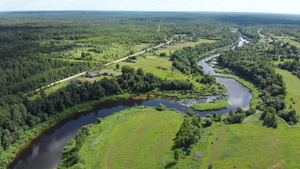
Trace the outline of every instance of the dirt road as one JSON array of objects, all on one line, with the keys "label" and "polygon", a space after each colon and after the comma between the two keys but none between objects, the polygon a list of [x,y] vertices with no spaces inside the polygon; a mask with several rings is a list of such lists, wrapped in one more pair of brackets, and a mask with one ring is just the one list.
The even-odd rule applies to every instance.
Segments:
[{"label": "dirt road", "polygon": [[[65,81],[70,80],[79,76],[86,74],[86,71],[80,73],[67,78],[54,82],[45,86],[35,90],[35,91],[39,91],[42,88],[49,87],[55,84],[60,83]],[[117,63],[121,61],[125,60],[129,57],[135,56],[146,52],[146,50],[142,50],[144,51],[141,51],[137,53],[131,55],[120,59],[109,63],[105,64],[105,66],[108,66],[112,64]],[[164,45],[165,43],[158,45],[152,48],[158,48]],[[147,51],[148,51],[152,49],[147,49]],[[169,42],[165,42],[168,43],[172,41],[167,41]]]}]

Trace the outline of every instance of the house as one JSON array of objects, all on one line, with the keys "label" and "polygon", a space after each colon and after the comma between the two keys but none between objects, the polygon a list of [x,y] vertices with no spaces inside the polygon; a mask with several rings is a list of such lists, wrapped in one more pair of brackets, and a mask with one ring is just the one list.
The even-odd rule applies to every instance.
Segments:
[{"label": "house", "polygon": [[71,79],[70,82],[72,82],[76,83],[81,84],[81,81],[77,79]]},{"label": "house", "polygon": [[99,74],[92,72],[90,72],[87,74],[89,78],[97,77],[98,75]]},{"label": "house", "polygon": [[152,44],[147,46],[149,48],[151,48],[155,46]]},{"label": "house", "polygon": [[101,76],[103,73],[99,72],[100,73],[88,72],[86,76],[90,78]]}]

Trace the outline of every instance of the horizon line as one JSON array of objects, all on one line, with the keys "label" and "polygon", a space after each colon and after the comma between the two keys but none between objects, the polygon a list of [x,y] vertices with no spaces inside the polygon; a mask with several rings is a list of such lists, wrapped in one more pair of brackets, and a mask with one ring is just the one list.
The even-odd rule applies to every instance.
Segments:
[{"label": "horizon line", "polygon": [[22,13],[31,12],[156,12],[169,13],[167,12],[174,13],[231,13],[256,14],[268,14],[291,15],[300,15],[300,13],[286,13],[262,12],[252,12],[246,11],[248,12],[242,11],[162,11],[144,10],[67,10],[69,9],[63,10],[53,10],[49,9],[51,10],[19,10],[13,11],[15,10],[9,11],[0,11],[0,13],[11,13],[18,12]]}]

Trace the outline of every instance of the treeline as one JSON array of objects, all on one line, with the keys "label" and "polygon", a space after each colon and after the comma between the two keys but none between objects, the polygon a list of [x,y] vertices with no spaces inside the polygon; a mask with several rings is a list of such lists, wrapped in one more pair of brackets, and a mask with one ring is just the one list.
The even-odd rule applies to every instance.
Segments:
[{"label": "treeline", "polygon": [[284,61],[283,63],[279,63],[278,66],[281,69],[288,70],[289,72],[293,72],[291,73],[299,78],[300,78],[300,65],[299,60],[294,60],[292,61]]},{"label": "treeline", "polygon": [[200,58],[201,55],[205,54],[205,53],[213,50],[219,48],[234,44],[238,39],[239,35],[234,33],[228,32],[229,33],[224,33],[221,40],[217,41],[214,43],[205,43],[197,45],[194,47],[185,47],[181,50],[178,50],[173,53],[169,58],[173,61],[172,65],[183,73],[186,74],[196,74],[203,75],[203,71],[201,69],[197,64],[197,62]]},{"label": "treeline", "polygon": [[[285,101],[286,88],[285,87],[282,75],[276,74],[270,59],[267,55],[267,51],[261,50],[258,51],[254,49],[257,46],[255,45],[250,45],[239,48],[237,50],[233,50],[227,51],[222,53],[218,59],[220,65],[227,67],[231,69],[238,75],[248,79],[252,81],[255,85],[261,89],[261,94],[258,96],[262,98],[262,102],[255,108],[268,111],[270,108],[274,108],[276,115],[283,117],[284,115],[280,112],[286,108]],[[270,120],[265,120],[265,123],[270,123],[270,126],[277,126]]]},{"label": "treeline", "polygon": [[27,57],[7,58],[0,58],[0,79],[1,77],[0,86],[0,97],[9,94],[16,94],[21,91],[25,93],[41,87],[54,81],[76,74],[94,67],[99,64],[88,62],[72,62],[48,57],[29,55]]},{"label": "treeline", "polygon": [[[46,97],[43,95],[32,101],[27,99],[25,95],[21,93],[17,95],[9,95],[5,96],[0,99],[0,157],[4,150],[5,151],[9,149],[11,145],[22,140],[23,134],[25,131],[30,129],[40,123],[50,121],[54,118],[53,117],[61,112],[65,109],[90,100],[97,100],[106,96],[124,93],[131,93],[146,92],[158,88],[162,90],[189,90],[193,89],[193,85],[187,81],[181,80],[175,80],[171,81],[162,79],[148,72],[146,73],[140,68],[136,70],[128,66],[124,66],[122,69],[122,75],[110,78],[105,78],[99,81],[95,81],[94,83],[85,83],[80,85],[76,83],[72,83],[67,86],[60,89],[55,92],[51,93]],[[8,162],[9,158],[5,159],[1,159],[1,166]]]}]

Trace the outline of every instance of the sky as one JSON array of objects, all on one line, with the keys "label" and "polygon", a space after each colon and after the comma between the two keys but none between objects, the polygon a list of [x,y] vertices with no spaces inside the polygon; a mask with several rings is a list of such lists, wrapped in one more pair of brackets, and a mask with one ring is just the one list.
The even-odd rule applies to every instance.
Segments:
[{"label": "sky", "polygon": [[134,11],[209,11],[232,12],[253,12],[276,13],[283,13],[300,14],[300,0],[0,0],[0,11],[33,11],[72,10],[99,10]]}]

